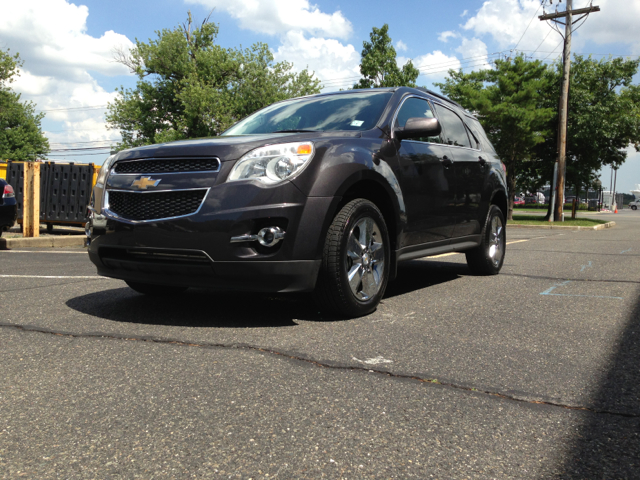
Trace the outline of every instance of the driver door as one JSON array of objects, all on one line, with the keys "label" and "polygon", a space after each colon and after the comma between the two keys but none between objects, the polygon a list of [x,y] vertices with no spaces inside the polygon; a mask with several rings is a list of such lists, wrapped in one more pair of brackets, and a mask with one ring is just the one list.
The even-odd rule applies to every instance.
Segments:
[{"label": "driver door", "polygon": [[[405,201],[407,214],[407,227],[401,241],[401,247],[437,242],[445,243],[451,238],[455,225],[455,176],[450,148],[442,143],[439,137],[404,139],[399,142],[397,157],[398,161],[395,174],[400,184]],[[432,108],[428,100],[418,97],[408,97],[402,102],[392,128],[403,127],[408,119],[418,117],[435,118]]]}]

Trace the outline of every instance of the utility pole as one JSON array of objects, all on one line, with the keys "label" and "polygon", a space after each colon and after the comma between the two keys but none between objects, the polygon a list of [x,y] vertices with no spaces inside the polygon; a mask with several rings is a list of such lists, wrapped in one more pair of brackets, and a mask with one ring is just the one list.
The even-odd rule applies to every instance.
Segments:
[{"label": "utility pole", "polygon": [[[556,200],[553,215],[555,221],[563,221],[564,194],[566,163],[567,112],[568,108],[568,99],[570,79],[571,40],[572,28],[573,24],[580,20],[590,13],[600,11],[598,6],[592,6],[585,8],[572,10],[572,0],[566,0],[566,10],[563,12],[557,12],[538,16],[541,21],[551,20],[557,23],[565,25],[563,60],[563,73],[561,94],[559,106],[558,145],[557,170],[557,176],[555,185],[556,191]],[[565,17],[564,23],[557,19]],[[575,20],[574,15],[582,15]]]}]

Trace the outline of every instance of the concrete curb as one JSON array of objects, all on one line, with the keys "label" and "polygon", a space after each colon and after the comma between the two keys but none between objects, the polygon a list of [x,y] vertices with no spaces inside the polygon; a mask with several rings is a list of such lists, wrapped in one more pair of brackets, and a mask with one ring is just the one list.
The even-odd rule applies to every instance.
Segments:
[{"label": "concrete curb", "polygon": [[50,247],[54,248],[59,247],[84,246],[85,239],[85,235],[70,235],[68,236],[47,236],[31,238],[6,238],[0,237],[0,250],[14,249],[19,248],[27,248]]},{"label": "concrete curb", "polygon": [[558,225],[554,223],[549,225],[534,225],[512,224],[508,224],[506,228],[519,228],[548,229],[571,230],[600,230],[608,228],[611,228],[617,224],[613,222],[609,222],[591,227],[579,226],[564,226]]}]

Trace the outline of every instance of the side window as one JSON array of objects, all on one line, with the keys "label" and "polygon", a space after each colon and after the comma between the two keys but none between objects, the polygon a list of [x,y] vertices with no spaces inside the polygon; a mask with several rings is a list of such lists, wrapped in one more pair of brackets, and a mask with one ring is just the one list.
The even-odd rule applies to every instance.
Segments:
[{"label": "side window", "polygon": [[481,150],[481,142],[479,138],[470,127],[466,124],[465,125],[468,136],[471,142],[471,148],[478,149],[476,150]]},{"label": "side window", "polygon": [[445,143],[456,146],[467,147],[472,147],[464,124],[460,118],[452,111],[437,104],[435,107],[444,131],[445,139]]},{"label": "side window", "polygon": [[[428,101],[415,97],[410,97],[404,101],[397,115],[395,126],[398,127],[404,127],[408,118],[436,118]],[[414,140],[432,143],[442,143],[441,137],[435,137],[415,138]]]},{"label": "side window", "polygon": [[468,123],[472,131],[479,139],[482,146],[482,150],[495,154],[496,154],[495,150],[486,135],[486,133],[480,124],[477,119],[469,119]]}]

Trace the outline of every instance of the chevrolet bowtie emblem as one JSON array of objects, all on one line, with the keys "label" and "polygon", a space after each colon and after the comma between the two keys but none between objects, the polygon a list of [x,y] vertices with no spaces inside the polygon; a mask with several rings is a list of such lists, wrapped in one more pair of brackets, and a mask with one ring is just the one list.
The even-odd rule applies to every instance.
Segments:
[{"label": "chevrolet bowtie emblem", "polygon": [[150,177],[140,177],[132,182],[131,187],[136,187],[140,189],[146,189],[151,186],[155,187],[159,184],[161,180],[160,179],[156,180],[155,180]]}]

